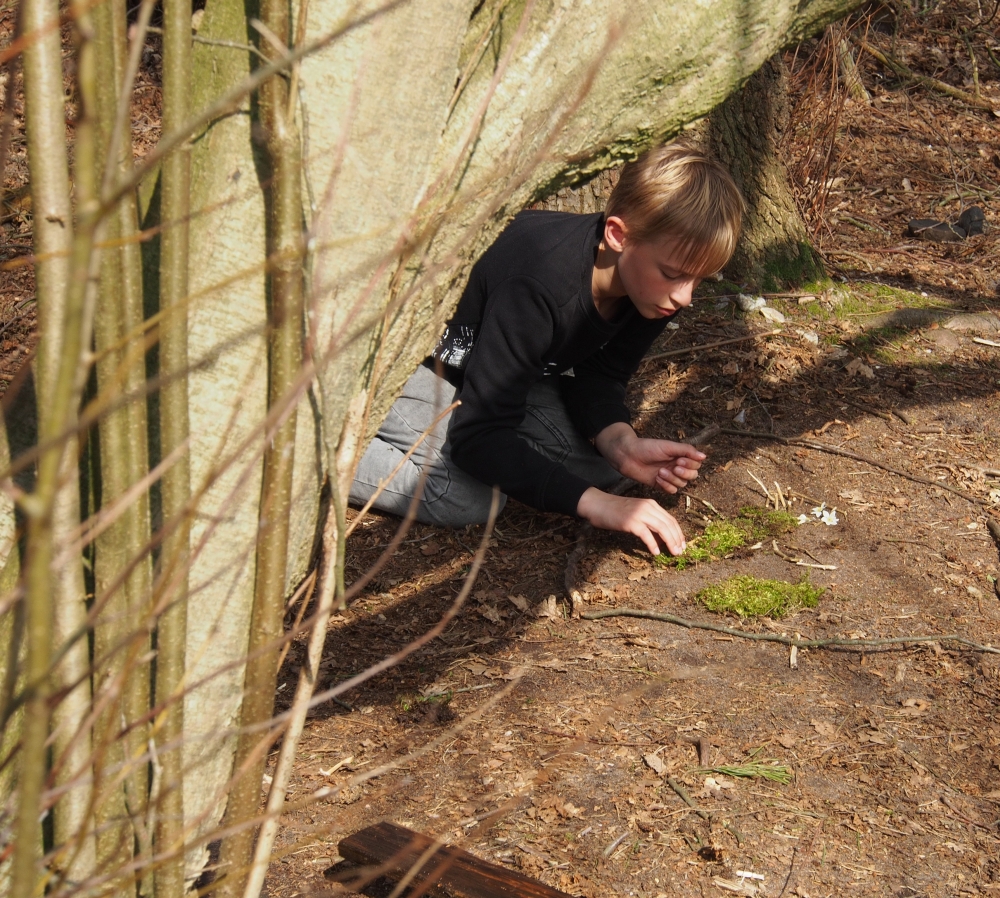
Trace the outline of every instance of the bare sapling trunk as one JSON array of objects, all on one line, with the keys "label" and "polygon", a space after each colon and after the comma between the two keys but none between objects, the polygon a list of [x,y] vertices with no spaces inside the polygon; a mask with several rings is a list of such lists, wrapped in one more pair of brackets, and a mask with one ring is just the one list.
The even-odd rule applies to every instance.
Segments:
[{"label": "bare sapling trunk", "polygon": [[[23,720],[23,708],[13,708],[13,699],[16,691],[24,690],[24,681],[21,671],[24,660],[23,646],[25,606],[16,593],[20,576],[20,554],[16,539],[17,533],[12,529],[0,566],[0,805],[1,813],[9,813],[15,792],[17,764],[14,758],[21,735]],[[0,478],[10,465],[10,456],[5,417],[0,405]],[[9,894],[11,889],[10,860],[0,861],[0,894]],[[13,509],[3,497],[2,513],[10,516],[11,526],[14,522]],[[0,481],[0,489],[10,484]]]},{"label": "bare sapling trunk", "polygon": [[[159,897],[184,894],[184,760],[181,746],[184,733],[184,692],[190,540],[190,468],[186,452],[164,475],[161,483],[163,539],[154,598],[160,612],[157,622],[157,659],[155,701],[159,711],[153,738],[160,747],[158,787],[151,799],[155,804],[155,842],[157,852],[168,856],[155,870],[155,892]],[[164,159],[161,171],[161,218],[159,296],[162,317],[159,333],[159,374],[165,380],[159,396],[160,457],[165,457],[188,442],[189,434],[188,381],[188,333],[190,173],[190,152],[186,142]],[[181,128],[188,120],[191,85],[191,0],[165,0],[163,7],[163,132],[168,135]]]},{"label": "bare sapling trunk", "polygon": [[[148,727],[142,724],[149,709],[150,689],[148,617],[151,580],[148,552],[150,533],[148,499],[144,490],[122,510],[115,521],[96,538],[94,567],[95,601],[102,610],[94,629],[95,699],[102,712],[95,726],[95,789],[98,793],[95,815],[99,869],[107,871],[126,867],[132,860],[135,842],[148,858],[152,846],[145,826],[148,786],[145,755]],[[98,422],[100,464],[98,502],[104,509],[122,500],[129,489],[144,477],[148,469],[146,405],[141,391],[145,380],[141,270],[137,233],[137,213],[134,195],[128,194],[112,209],[105,226],[95,324],[95,338],[98,402],[111,405]],[[112,182],[132,167],[131,139],[128,130],[116,135],[115,125],[126,84],[126,12],[124,0],[106,0],[94,7],[95,46],[102,76],[97,83],[99,145],[96,176],[101,179],[109,172]],[[116,404],[121,395],[139,396],[123,405]]]},{"label": "bare sapling trunk", "polygon": [[[36,366],[39,451],[35,490],[21,501],[27,520],[26,559],[26,689],[23,737],[19,760],[19,811],[11,893],[14,898],[27,898],[35,889],[40,832],[39,825],[50,721],[54,724],[53,752],[55,781],[67,788],[53,808],[53,838],[61,850],[54,863],[66,878],[80,882],[92,872],[94,864],[93,830],[89,818],[91,745],[87,723],[90,704],[89,658],[86,640],[78,637],[86,611],[80,563],[69,562],[54,570],[55,546],[68,544],[79,517],[75,425],[83,372],[82,359],[87,336],[86,305],[94,227],[93,142],[88,130],[93,71],[83,22],[78,67],[82,89],[77,127],[78,227],[74,230],[64,123],[62,73],[58,4],[49,0],[27,0],[22,9],[24,34],[33,36],[24,52],[26,126],[35,228],[36,278],[40,338]],[[69,689],[51,715],[49,696],[59,685]],[[57,668],[52,667],[56,647],[62,651]]]},{"label": "bare sapling trunk", "polygon": [[[258,814],[266,750],[271,740],[263,726],[272,717],[284,614],[296,428],[296,410],[292,389],[302,363],[303,289],[303,230],[301,141],[294,119],[295,101],[286,78],[274,76],[259,88],[259,109],[266,163],[264,170],[267,225],[269,315],[268,326],[268,407],[273,426],[264,453],[253,605],[240,723],[241,727],[234,763],[234,782],[229,795],[224,825],[236,827]],[[227,898],[239,898],[246,890],[256,830],[244,827],[224,841],[222,855],[224,875],[218,894]],[[270,39],[259,42],[263,53],[274,58],[280,52],[274,44],[292,44],[289,4],[284,0],[264,0],[261,11]]]}]

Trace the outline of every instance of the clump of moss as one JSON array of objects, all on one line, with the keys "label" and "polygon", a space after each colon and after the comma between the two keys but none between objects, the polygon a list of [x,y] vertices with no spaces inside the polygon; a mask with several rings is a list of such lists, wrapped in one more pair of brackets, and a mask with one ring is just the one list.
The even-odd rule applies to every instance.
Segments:
[{"label": "clump of moss", "polygon": [[744,575],[731,577],[722,583],[705,587],[696,596],[709,610],[720,613],[733,612],[743,617],[767,616],[779,620],[790,612],[803,607],[811,608],[816,606],[824,589],[813,585],[805,578],[796,584]]},{"label": "clump of moss", "polygon": [[754,506],[746,506],[740,510],[737,522],[747,531],[749,539],[755,542],[792,531],[798,526],[798,519],[787,511],[770,509]]},{"label": "clump of moss", "polygon": [[722,519],[709,523],[702,534],[689,542],[686,550],[680,557],[662,553],[654,558],[655,563],[664,567],[671,566],[681,570],[690,565],[724,557],[738,548],[790,531],[797,526],[797,519],[787,512],[751,506],[741,508],[737,517],[730,520]]}]

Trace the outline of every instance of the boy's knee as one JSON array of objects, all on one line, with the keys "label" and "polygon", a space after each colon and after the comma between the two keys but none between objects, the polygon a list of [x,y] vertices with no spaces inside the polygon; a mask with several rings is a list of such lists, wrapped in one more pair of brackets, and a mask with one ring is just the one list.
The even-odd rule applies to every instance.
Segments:
[{"label": "boy's knee", "polygon": [[[454,528],[461,528],[469,525],[485,523],[489,517],[492,500],[492,489],[483,486],[480,490],[467,492],[459,498],[446,495],[432,501],[422,503],[417,517],[425,523]],[[508,496],[499,494],[498,514],[504,507]]]}]

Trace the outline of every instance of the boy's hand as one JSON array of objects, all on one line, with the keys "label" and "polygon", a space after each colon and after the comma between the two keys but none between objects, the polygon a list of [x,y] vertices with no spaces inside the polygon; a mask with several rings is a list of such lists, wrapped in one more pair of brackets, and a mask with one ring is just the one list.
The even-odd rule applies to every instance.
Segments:
[{"label": "boy's hand", "polygon": [[577,513],[595,527],[630,533],[641,539],[652,555],[661,553],[660,543],[664,544],[673,555],[680,555],[687,548],[684,536],[676,520],[654,500],[621,497],[606,493],[591,486],[583,494],[578,502]]},{"label": "boy's hand", "polygon": [[617,423],[602,430],[595,439],[595,447],[620,473],[631,479],[651,486],[655,485],[672,495],[698,476],[698,470],[707,456],[691,445],[671,441],[639,438],[629,424]]}]

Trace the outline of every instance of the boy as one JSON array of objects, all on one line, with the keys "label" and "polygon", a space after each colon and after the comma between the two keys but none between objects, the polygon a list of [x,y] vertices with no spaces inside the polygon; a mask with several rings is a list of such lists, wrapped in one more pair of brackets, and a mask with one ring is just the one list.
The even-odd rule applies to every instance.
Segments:
[{"label": "boy", "polygon": [[[350,496],[352,504],[364,504],[426,429],[432,431],[379,496],[375,508],[404,515],[419,486],[422,466],[428,471],[416,519],[441,525],[461,526],[486,520],[493,486],[534,508],[580,516],[596,527],[633,533],[656,555],[662,543],[674,555],[685,551],[684,537],[676,520],[654,500],[621,497],[610,492],[627,478],[674,493],[696,477],[705,455],[688,444],[637,437],[624,401],[627,382],[668,320],[689,304],[699,280],[723,267],[735,249],[745,205],[728,171],[690,146],[676,144],[654,149],[624,168],[603,214],[583,215],[532,210],[519,214],[473,268],[461,301],[432,355],[410,379],[360,463]],[[431,430],[436,415],[457,397],[462,404]]]}]

